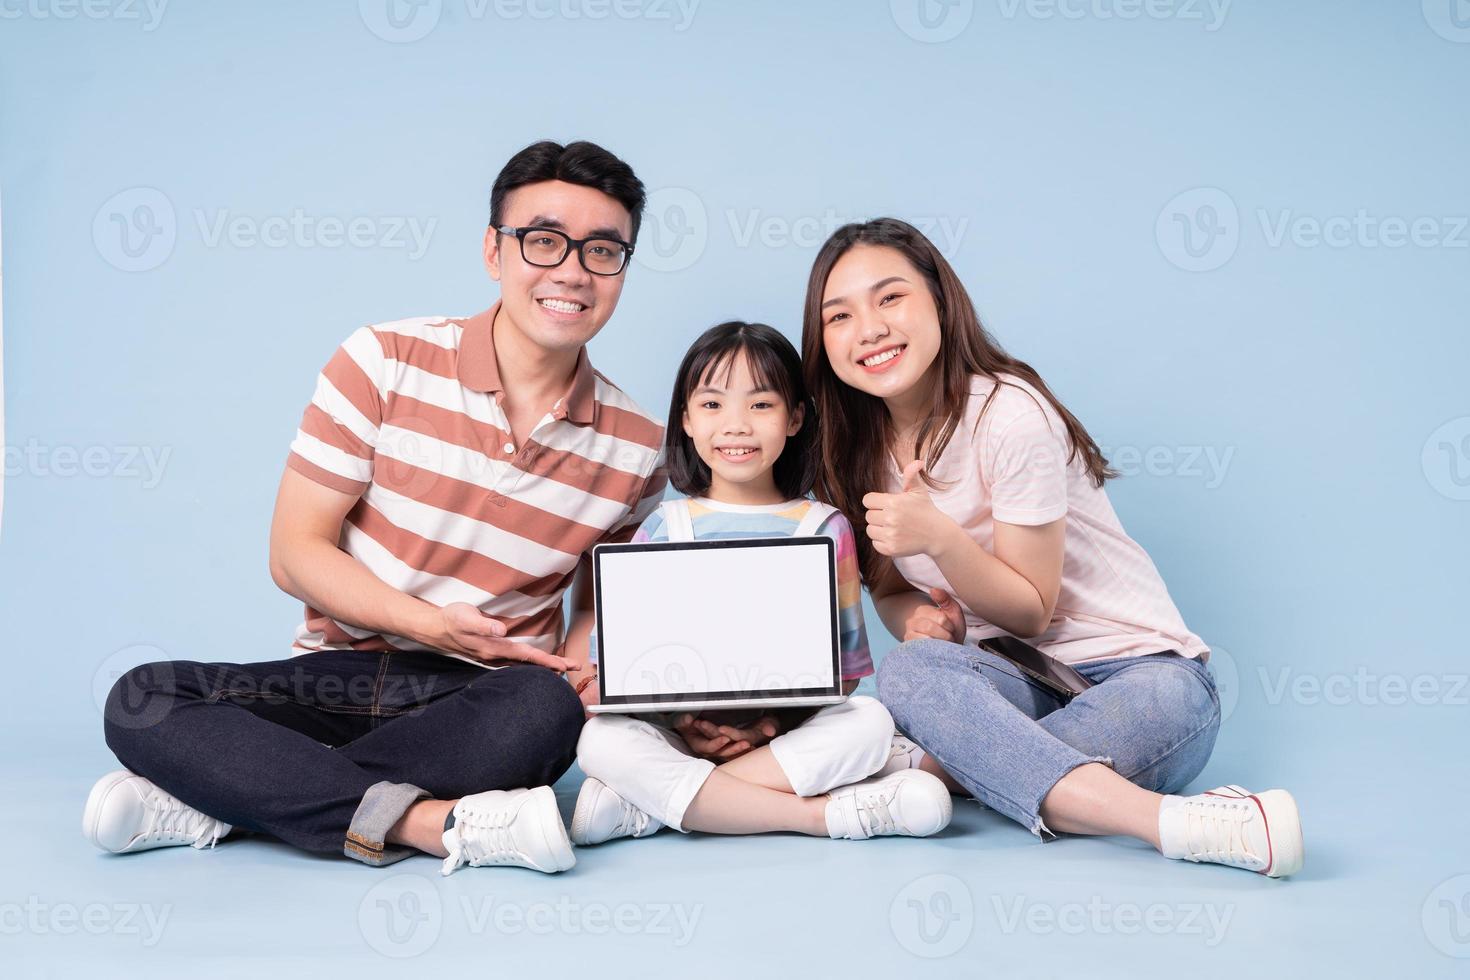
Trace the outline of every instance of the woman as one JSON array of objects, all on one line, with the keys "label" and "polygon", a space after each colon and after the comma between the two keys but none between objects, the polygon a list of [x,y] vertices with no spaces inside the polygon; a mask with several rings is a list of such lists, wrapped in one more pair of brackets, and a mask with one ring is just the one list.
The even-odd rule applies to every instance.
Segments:
[{"label": "woman", "polygon": [[[1031,367],[1005,353],[981,326],[970,298],[947,261],[917,229],[895,219],[843,226],[822,246],[809,278],[803,325],[804,369],[824,427],[817,495],[845,512],[856,530],[861,571],[885,626],[904,641],[879,666],[879,696],[917,746],[899,741],[888,769],[917,765],[1046,838],[1058,832],[1133,836],[1171,858],[1227,864],[1280,878],[1301,868],[1302,844],[1296,803],[1284,789],[1253,794],[1234,785],[1194,796],[1173,796],[1204,769],[1219,727],[1219,703],[1202,641],[1187,629],[1148,555],[1124,532],[1101,486],[1112,473],[1095,442]],[[1070,698],[1032,680],[1008,659],[977,646],[978,641],[1005,636],[1026,638],[1043,654],[1074,669],[1091,687]]]}]

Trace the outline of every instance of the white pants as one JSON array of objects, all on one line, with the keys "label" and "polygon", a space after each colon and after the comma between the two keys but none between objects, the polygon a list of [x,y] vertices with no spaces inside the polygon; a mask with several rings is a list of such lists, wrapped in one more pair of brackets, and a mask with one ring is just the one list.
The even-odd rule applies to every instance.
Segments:
[{"label": "white pants", "polygon": [[[578,760],[584,773],[601,781],[629,802],[673,829],[680,830],[686,810],[716,765],[710,761],[695,757],[678,733],[663,723],[664,716],[596,714],[584,726],[578,746]],[[840,704],[824,707],[799,726],[774,738],[768,745],[797,796],[812,796],[864,779],[880,769],[888,760],[895,726],[887,709],[873,697],[855,696]]]}]

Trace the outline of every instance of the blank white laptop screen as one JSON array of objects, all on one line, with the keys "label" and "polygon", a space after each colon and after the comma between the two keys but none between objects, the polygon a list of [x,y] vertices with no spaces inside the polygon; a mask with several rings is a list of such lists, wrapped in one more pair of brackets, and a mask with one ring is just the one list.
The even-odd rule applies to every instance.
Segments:
[{"label": "blank white laptop screen", "polygon": [[600,546],[594,550],[601,710],[632,710],[635,704],[665,709],[769,703],[827,703],[841,699],[834,544],[828,537],[806,537]]}]

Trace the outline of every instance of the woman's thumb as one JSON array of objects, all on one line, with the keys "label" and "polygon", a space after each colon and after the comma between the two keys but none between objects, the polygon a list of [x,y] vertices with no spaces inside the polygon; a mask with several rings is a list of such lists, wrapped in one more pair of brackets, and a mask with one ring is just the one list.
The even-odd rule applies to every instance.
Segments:
[{"label": "woman's thumb", "polygon": [[922,479],[922,474],[925,467],[924,461],[916,459],[908,463],[905,467],[902,474],[902,492],[927,491],[927,488]]},{"label": "woman's thumb", "polygon": [[953,597],[943,589],[933,587],[928,591],[933,602],[938,606],[942,608],[949,604],[955,603]]}]

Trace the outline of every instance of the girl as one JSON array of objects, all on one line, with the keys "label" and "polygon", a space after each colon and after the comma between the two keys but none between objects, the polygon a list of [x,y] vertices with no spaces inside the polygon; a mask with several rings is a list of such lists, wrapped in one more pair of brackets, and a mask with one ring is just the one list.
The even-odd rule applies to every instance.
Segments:
[{"label": "girl", "polygon": [[[1185,625],[1148,555],[1124,532],[1101,485],[1112,474],[1096,443],[1030,366],[1006,354],[982,327],[964,287],[932,243],[904,221],[881,219],[842,227],[822,246],[810,275],[804,313],[804,367],[823,424],[817,492],[857,524],[858,561],[883,621],[904,642],[884,658],[878,677],[879,696],[918,746],[898,738],[890,766],[912,765],[936,774],[1036,833],[1125,834],[1146,841],[1170,858],[1221,863],[1279,877],[1300,869],[1303,850],[1296,804],[1283,789],[1253,794],[1233,785],[1195,796],[1173,796],[1205,767],[1219,727],[1219,703],[1203,643]],[[978,640],[1020,636],[1094,685],[1069,700],[1030,680],[1009,659],[977,647]]]},{"label": "girl", "polygon": [[[646,837],[663,827],[735,834],[787,831],[855,840],[888,833],[924,837],[945,828],[952,814],[949,793],[937,776],[914,768],[869,780],[890,758],[894,722],[879,701],[861,696],[813,712],[798,724],[770,714],[746,725],[729,716],[595,715],[585,724],[577,750],[585,774],[569,834],[574,844],[589,845],[620,837]],[[800,359],[790,341],[769,326],[730,321],[710,329],[695,342],[679,367],[665,438],[671,484],[687,498],[665,502],[635,533],[634,542],[792,535],[813,527],[835,539],[841,603],[841,660],[846,693],[873,670],[859,605],[860,589],[851,524],[840,514],[807,498],[814,475],[817,424],[802,379]]]}]

